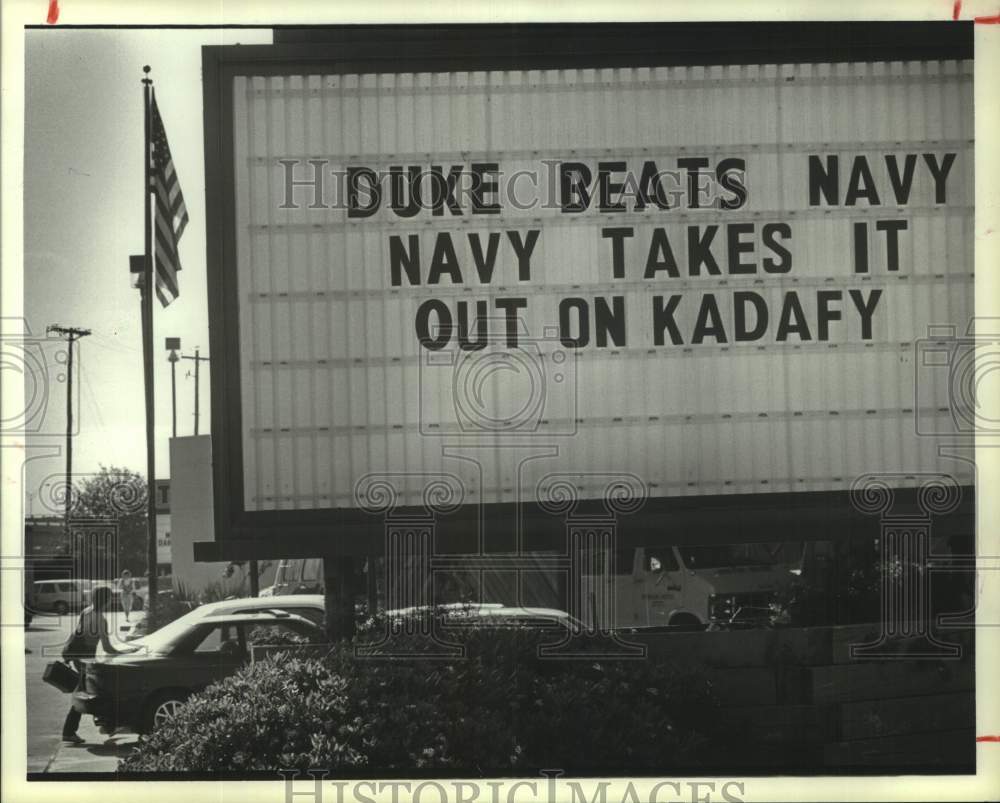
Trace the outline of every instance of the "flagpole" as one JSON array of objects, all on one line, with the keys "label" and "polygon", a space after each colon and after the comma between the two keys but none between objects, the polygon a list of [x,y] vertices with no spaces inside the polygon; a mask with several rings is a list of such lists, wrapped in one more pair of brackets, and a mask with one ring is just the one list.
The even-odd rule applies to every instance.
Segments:
[{"label": "flagpole", "polygon": [[148,575],[147,616],[152,617],[155,610],[157,595],[157,550],[156,527],[154,415],[153,318],[153,290],[154,286],[151,170],[151,90],[152,80],[148,78],[150,66],[143,66],[144,119],[145,123],[144,162],[145,257],[141,293],[145,402],[147,460],[147,559]]}]

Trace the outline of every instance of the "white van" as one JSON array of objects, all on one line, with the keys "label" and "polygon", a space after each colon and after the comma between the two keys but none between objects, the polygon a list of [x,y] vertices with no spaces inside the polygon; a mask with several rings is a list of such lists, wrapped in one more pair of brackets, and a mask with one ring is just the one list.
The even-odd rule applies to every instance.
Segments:
[{"label": "white van", "polygon": [[87,603],[91,581],[76,579],[39,580],[34,582],[34,608],[38,611],[52,611],[63,616],[71,611],[82,609]]},{"label": "white van", "polygon": [[324,588],[323,571],[323,559],[295,559],[281,560],[276,571],[274,583],[270,588],[269,596],[279,596],[293,594],[313,594],[322,593]]},{"label": "white van", "polygon": [[[773,605],[777,593],[788,588],[801,572],[802,543],[666,546],[648,546],[619,550],[614,557],[614,629],[659,627],[700,628],[717,625],[762,623],[769,621],[776,611]],[[582,591],[587,596],[601,578],[594,575],[583,575]],[[589,625],[597,609],[596,605],[584,605],[583,618]],[[605,628],[608,624],[598,621],[598,627]]]}]

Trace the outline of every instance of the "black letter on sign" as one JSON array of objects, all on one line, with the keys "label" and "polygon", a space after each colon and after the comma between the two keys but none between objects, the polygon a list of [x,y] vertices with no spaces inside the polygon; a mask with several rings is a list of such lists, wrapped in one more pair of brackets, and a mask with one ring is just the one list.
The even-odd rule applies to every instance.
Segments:
[{"label": "black letter on sign", "polygon": [[479,279],[481,284],[489,284],[492,279],[496,258],[501,236],[499,232],[489,232],[487,249],[485,255],[484,253],[479,233],[469,232],[468,238]]},{"label": "black letter on sign", "polygon": [[688,251],[689,275],[700,275],[700,266],[704,264],[708,274],[720,275],[721,271],[711,251],[711,243],[718,229],[716,225],[705,226],[705,233],[701,234],[698,226],[691,226],[687,227],[688,241]]},{"label": "black letter on sign", "polygon": [[733,194],[734,198],[724,198],[720,200],[720,208],[726,210],[734,210],[743,207],[747,200],[747,190],[744,183],[744,179],[746,167],[745,160],[737,158],[728,158],[720,161],[716,168],[717,182],[725,189]]},{"label": "black letter on sign", "polygon": [[827,165],[825,169],[818,155],[809,155],[809,205],[814,206],[820,205],[820,193],[827,205],[837,205],[839,201],[839,157],[835,155],[826,156]]},{"label": "black letter on sign", "polygon": [[682,296],[678,294],[670,295],[665,307],[663,301],[663,297],[658,295],[653,297],[654,335],[654,343],[658,346],[664,346],[663,329],[669,329],[672,345],[683,345],[684,342],[673,316]]},{"label": "black letter on sign", "polygon": [[402,282],[402,271],[406,271],[407,279],[411,285],[420,285],[420,259],[419,236],[411,233],[408,237],[408,247],[404,249],[401,239],[398,235],[390,235],[389,239],[391,282],[391,286],[400,286]]},{"label": "black letter on sign", "polygon": [[866,222],[857,222],[853,224],[854,238],[854,273],[869,273],[868,245],[868,226]]},{"label": "black letter on sign", "polygon": [[906,154],[904,161],[904,168],[902,176],[900,175],[897,156],[893,154],[885,156],[886,166],[897,204],[902,205],[907,203],[912,186],[912,181],[917,159],[916,154]]},{"label": "black letter on sign", "polygon": [[595,322],[596,342],[598,347],[607,347],[609,334],[615,346],[626,346],[626,338],[625,309],[623,296],[613,296],[612,301],[612,308],[608,307],[607,300],[602,297],[595,297]]},{"label": "black letter on sign", "polygon": [[[431,299],[422,303],[417,310],[416,321],[416,333],[420,344],[429,350],[441,350],[447,345],[451,337],[452,329],[452,320],[450,312],[446,304],[442,301],[435,299]],[[437,315],[437,326],[431,328],[429,318],[432,312]]]},{"label": "black letter on sign", "polygon": [[702,207],[700,195],[699,175],[701,174],[701,168],[708,167],[709,161],[707,158],[699,157],[690,157],[688,158],[678,158],[677,163],[678,167],[687,171],[688,203],[688,208],[694,209]]},{"label": "black letter on sign", "polygon": [[487,181],[483,178],[485,174],[496,174],[499,170],[498,163],[472,163],[470,167],[473,177],[472,185],[470,189],[470,196],[473,214],[498,214],[502,211],[499,202],[486,203],[483,199],[484,193],[497,193],[498,185],[497,180]]},{"label": "black letter on sign", "polygon": [[928,167],[932,174],[935,184],[935,203],[946,203],[946,181],[951,168],[956,156],[955,152],[945,154],[940,167],[938,166],[936,158],[933,154],[924,154],[924,159]]},{"label": "black letter on sign", "polygon": [[780,261],[776,261],[766,256],[762,262],[763,266],[766,273],[788,273],[792,267],[792,256],[789,250],[774,239],[777,234],[786,240],[791,239],[792,234],[790,226],[784,223],[772,223],[763,225],[762,234],[763,243],[778,257]]},{"label": "black letter on sign", "polygon": [[453,244],[449,232],[440,232],[437,236],[426,283],[431,284],[439,284],[442,273],[447,273],[451,278],[453,284],[462,284],[462,278]]},{"label": "black letter on sign", "polygon": [[518,277],[519,281],[526,281],[530,280],[530,259],[541,230],[529,230],[523,242],[522,242],[520,233],[516,231],[507,231],[508,237],[518,259]]},{"label": "black letter on sign", "polygon": [[898,271],[899,267],[899,258],[898,235],[899,231],[908,229],[908,222],[904,219],[899,220],[884,220],[876,221],[875,227],[877,231],[886,231],[887,267],[888,271]]},{"label": "black letter on sign", "polygon": [[880,200],[875,185],[875,181],[865,156],[857,156],[854,161],[845,196],[845,205],[850,206],[856,205],[858,199],[864,198],[870,206],[880,205]]},{"label": "black letter on sign", "polygon": [[459,300],[457,309],[458,333],[458,342],[459,348],[465,351],[472,351],[484,349],[488,342],[487,328],[488,320],[488,305],[486,301],[476,301],[476,340],[472,341],[469,337],[468,302]]},{"label": "black letter on sign", "polygon": [[785,296],[777,331],[776,340],[782,342],[788,339],[789,334],[796,333],[802,341],[810,341],[811,337],[802,307],[795,291],[789,291]]},{"label": "black letter on sign", "polygon": [[[560,333],[561,344],[569,348],[578,348],[586,346],[589,341],[589,309],[585,299],[572,297],[561,300],[559,307]],[[570,315],[571,310],[576,310],[578,334],[575,338],[570,335],[571,324]]]},{"label": "black letter on sign", "polygon": [[[402,166],[393,166],[389,168],[390,178],[390,186],[391,208],[400,217],[408,218],[416,216],[419,212],[422,205],[422,197],[420,185],[422,172],[421,166],[412,166],[408,168],[409,179],[404,178]],[[408,203],[404,203],[404,197],[407,193],[409,197]],[[404,191],[408,187],[409,192]]]},{"label": "black letter on sign", "polygon": [[[739,291],[734,294],[735,342],[758,341],[767,329],[769,316],[765,299],[756,292],[748,291]],[[750,303],[755,309],[755,325],[753,329],[747,329],[746,302]]]},{"label": "black letter on sign", "polygon": [[655,162],[648,160],[644,163],[639,185],[635,207],[636,211],[643,211],[650,203],[654,203],[661,209],[669,209],[670,205],[663,189]]},{"label": "black letter on sign", "polygon": [[827,341],[829,338],[829,321],[842,320],[841,311],[838,309],[830,309],[829,304],[832,301],[840,301],[842,298],[842,291],[836,290],[819,290],[817,294],[818,341]]},{"label": "black letter on sign", "polygon": [[693,344],[701,344],[707,336],[714,337],[719,344],[728,342],[714,294],[706,293],[703,297],[702,302],[696,322],[692,340]]},{"label": "black letter on sign", "polygon": [[879,300],[882,293],[881,289],[875,289],[870,292],[869,299],[866,303],[862,291],[851,289],[849,293],[862,319],[862,339],[866,340],[870,340],[872,336],[872,317]]},{"label": "black letter on sign", "polygon": [[[585,164],[576,162],[560,163],[561,189],[562,193],[561,204],[563,212],[580,212],[585,210],[589,207],[590,199],[588,188],[591,180],[591,173]],[[579,200],[574,201],[570,199],[575,195]]]},{"label": "black letter on sign", "polygon": [[[376,213],[380,205],[381,199],[381,188],[375,171],[367,167],[351,167],[347,169],[348,191],[348,218],[366,218]],[[364,204],[361,198],[362,187],[361,182],[362,178],[366,181],[365,192],[366,198],[370,203]]]},{"label": "black letter on sign", "polygon": [[631,238],[634,233],[634,229],[629,227],[602,228],[601,233],[603,238],[612,240],[612,253],[613,277],[617,279],[624,278],[624,240],[626,237]]},{"label": "black letter on sign", "polygon": [[669,276],[673,278],[679,277],[679,271],[665,229],[658,227],[654,228],[644,275],[644,279],[656,278],[655,273],[660,270],[666,270]]},{"label": "black letter on sign", "polygon": [[518,320],[516,310],[526,308],[527,304],[527,299],[522,297],[517,298],[509,298],[503,299],[499,298],[495,300],[495,306],[504,311],[506,320],[506,344],[508,348],[517,348],[519,331]]},{"label": "black letter on sign", "polygon": [[755,274],[757,269],[755,261],[744,263],[741,259],[741,254],[754,253],[754,243],[742,241],[741,237],[748,234],[753,235],[756,225],[752,223],[734,223],[727,226],[728,255],[728,270],[730,274]]},{"label": "black letter on sign", "polygon": [[[618,211],[625,211],[625,204],[620,198],[624,185],[620,182],[611,182],[612,173],[625,171],[627,166],[624,162],[598,162],[599,209],[603,212]],[[618,197],[617,201],[613,201],[613,196]]]},{"label": "black letter on sign", "polygon": [[463,165],[454,165],[449,168],[447,176],[444,175],[443,166],[433,165],[431,169],[431,192],[433,215],[440,216],[444,214],[445,204],[454,217],[462,215],[460,206],[455,196],[456,187],[463,170]]}]

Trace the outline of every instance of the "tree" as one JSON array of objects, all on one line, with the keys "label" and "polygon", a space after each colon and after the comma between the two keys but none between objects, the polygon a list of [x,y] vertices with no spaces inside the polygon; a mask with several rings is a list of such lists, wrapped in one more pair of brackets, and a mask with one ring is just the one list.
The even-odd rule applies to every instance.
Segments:
[{"label": "tree", "polygon": [[142,576],[147,570],[147,482],[141,474],[124,468],[101,466],[99,472],[84,479],[75,486],[71,509],[71,520],[78,525],[84,524],[88,521],[114,521],[117,525],[117,574],[127,568],[133,575]]}]

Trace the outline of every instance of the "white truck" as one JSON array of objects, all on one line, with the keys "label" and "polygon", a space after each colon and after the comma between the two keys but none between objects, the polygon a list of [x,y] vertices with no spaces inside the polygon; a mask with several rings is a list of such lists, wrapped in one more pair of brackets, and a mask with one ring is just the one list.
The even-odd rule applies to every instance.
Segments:
[{"label": "white truck", "polygon": [[[597,583],[612,582],[614,601],[612,629],[670,627],[698,629],[710,626],[742,625],[769,622],[780,610],[776,597],[801,575],[804,553],[802,543],[785,542],[728,545],[646,546],[616,550],[612,566],[613,576],[583,575],[582,590],[585,596],[593,592],[599,597]],[[595,615],[607,614],[610,606],[584,605],[583,618],[590,625]],[[598,627],[609,627],[608,623],[598,621]]]}]

